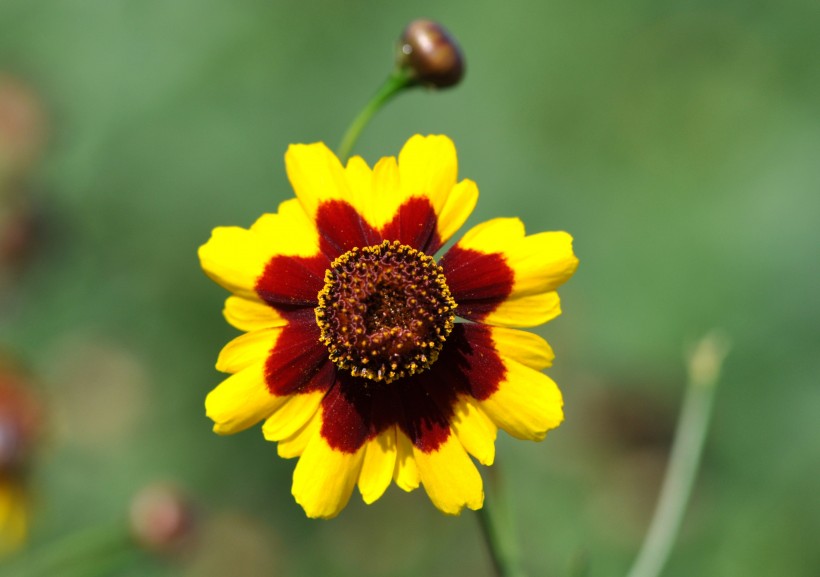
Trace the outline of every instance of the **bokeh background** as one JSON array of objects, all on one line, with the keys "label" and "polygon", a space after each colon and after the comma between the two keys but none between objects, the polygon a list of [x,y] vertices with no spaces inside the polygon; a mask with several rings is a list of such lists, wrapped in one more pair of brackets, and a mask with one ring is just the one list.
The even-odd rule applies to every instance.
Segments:
[{"label": "bokeh background", "polygon": [[820,109],[820,13],[814,0],[681,2],[657,1],[380,2],[360,0],[252,1],[0,0],[0,76],[29,86],[44,113],[44,139],[33,164],[3,183],[4,229],[27,225],[0,278],[0,346],[26,367],[47,407],[46,429],[30,476],[34,505],[29,550],[34,552],[62,536],[123,518],[136,491],[160,479],[181,486],[199,505],[199,543],[173,559],[139,558],[116,575],[490,576],[491,570],[473,514],[444,518],[420,490],[408,495],[392,487],[378,503],[366,508],[356,494],[342,516],[330,522],[308,521],[289,493],[294,461],[280,460],[257,428],[226,439],[211,434],[202,399],[222,378],[212,367],[220,347],[236,334],[220,317],[224,293],[200,272],[195,252],[216,225],[247,225],[291,194],[281,159],[288,143],[322,140],[335,147],[347,125],[391,68],[393,43],[408,20],[423,16],[441,20],[459,40],[467,57],[467,78],[456,90],[405,94],[377,116],[356,148],[370,162],[392,153],[413,133],[447,133],[459,147],[460,175],[477,180],[482,198],[468,225],[497,215],[522,216],[529,230],[570,230],[582,265],[562,291],[564,315],[540,330],[558,353],[553,375],[565,392],[567,422],[540,445],[499,438],[499,461],[512,502],[526,566],[533,575],[563,575],[582,557],[592,576],[623,575],[642,538],[653,506],[684,385],[684,350],[711,327],[722,327],[732,338],[699,480],[681,537],[664,575],[819,575],[820,386]]}]

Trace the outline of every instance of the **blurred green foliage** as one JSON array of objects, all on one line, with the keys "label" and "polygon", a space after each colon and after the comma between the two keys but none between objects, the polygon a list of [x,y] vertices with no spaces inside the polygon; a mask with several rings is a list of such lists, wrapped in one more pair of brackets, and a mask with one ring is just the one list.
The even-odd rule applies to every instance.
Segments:
[{"label": "blurred green foliage", "polygon": [[379,503],[365,508],[356,494],[342,516],[330,522],[308,521],[289,494],[293,462],[279,459],[257,429],[224,439],[212,434],[203,409],[203,396],[221,380],[212,367],[220,347],[235,334],[219,315],[225,293],[200,273],[195,251],[216,225],[247,225],[291,194],[281,158],[288,143],[323,140],[333,145],[390,69],[393,43],[407,21],[421,16],[439,19],[459,39],[467,57],[467,79],[454,91],[405,94],[378,115],[358,147],[369,162],[396,152],[412,133],[447,133],[459,147],[460,174],[479,183],[480,203],[469,225],[497,215],[522,216],[529,230],[564,229],[573,233],[582,267],[562,291],[564,316],[541,330],[557,351],[554,376],[565,392],[567,422],[541,445],[499,439],[499,461],[514,502],[527,567],[536,575],[561,575],[583,553],[593,576],[623,574],[639,544],[651,511],[682,388],[684,345],[713,327],[725,328],[735,343],[725,369],[704,464],[684,530],[665,575],[817,575],[820,566],[818,482],[820,475],[820,304],[817,298],[820,276],[820,66],[820,13],[814,0],[685,2],[635,0],[387,3],[361,0],[252,1],[0,0],[0,68],[37,88],[51,119],[47,152],[24,186],[43,214],[42,237],[34,255],[0,302],[0,344],[22,356],[38,377],[54,418],[34,475],[36,502],[31,546],[123,516],[136,490],[158,478],[177,481],[201,503],[206,551],[171,563],[149,562],[131,567],[121,575],[491,575],[473,515],[444,518],[420,491],[407,495],[393,487]]}]

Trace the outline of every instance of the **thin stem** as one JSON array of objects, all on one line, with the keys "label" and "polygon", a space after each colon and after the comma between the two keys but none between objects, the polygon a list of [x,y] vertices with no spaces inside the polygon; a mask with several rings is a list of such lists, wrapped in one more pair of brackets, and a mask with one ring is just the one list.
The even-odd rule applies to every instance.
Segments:
[{"label": "thin stem", "polygon": [[[501,487],[491,487],[486,485],[484,506],[476,512],[478,517],[480,528],[494,567],[496,577],[526,577],[520,566],[516,542],[508,514],[507,505],[503,498]],[[498,473],[497,464],[494,473]]]},{"label": "thin stem", "polygon": [[411,85],[410,76],[400,68],[391,74],[370,101],[360,112],[347,129],[338,148],[338,157],[344,163],[349,156],[362,131],[378,110],[398,93]]},{"label": "thin stem", "polygon": [[714,396],[722,362],[728,351],[728,342],[720,335],[712,332],[699,342],[689,359],[689,380],[671,451],[670,460],[653,517],[641,549],[627,577],[657,577],[662,570],[676,539],[696,476],[709,423]]}]

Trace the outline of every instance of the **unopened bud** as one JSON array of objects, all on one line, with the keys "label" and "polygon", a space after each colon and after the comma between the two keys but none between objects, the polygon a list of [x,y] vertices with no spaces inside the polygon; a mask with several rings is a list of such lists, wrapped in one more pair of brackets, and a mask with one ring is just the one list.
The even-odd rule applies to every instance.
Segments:
[{"label": "unopened bud", "polygon": [[27,198],[11,198],[5,205],[0,205],[0,273],[5,269],[16,271],[21,269],[26,263],[36,247],[40,234],[40,214]]},{"label": "unopened bud", "polygon": [[194,513],[192,505],[183,493],[174,487],[163,484],[155,484],[142,489],[133,499],[130,510],[130,518],[132,534],[139,544],[149,550],[164,553],[170,553],[181,549],[188,540],[194,529]]},{"label": "unopened bud", "polygon": [[399,67],[410,76],[413,83],[436,88],[444,88],[457,85],[463,76],[465,66],[461,51],[457,43],[441,25],[429,20],[420,19],[412,22],[406,27],[399,41],[397,60]]},{"label": "unopened bud", "polygon": [[42,149],[45,135],[45,115],[40,99],[33,90],[18,80],[9,76],[0,74],[0,174],[18,175],[27,171],[37,159]]},{"label": "unopened bud", "polygon": [[28,381],[13,369],[0,365],[0,476],[8,474],[14,475],[22,471],[29,460],[39,428],[40,414],[39,407],[28,386]]}]

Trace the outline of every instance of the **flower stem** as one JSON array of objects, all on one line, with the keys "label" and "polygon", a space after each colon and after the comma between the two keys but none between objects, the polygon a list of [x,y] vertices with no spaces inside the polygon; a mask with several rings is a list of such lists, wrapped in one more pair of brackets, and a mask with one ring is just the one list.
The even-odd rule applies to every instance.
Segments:
[{"label": "flower stem", "polygon": [[526,577],[520,566],[519,556],[508,512],[507,504],[503,497],[503,493],[497,478],[498,472],[498,464],[493,472],[496,477],[496,488],[486,486],[485,502],[483,508],[477,511],[480,528],[494,567],[496,577]]},{"label": "flower stem", "polygon": [[399,68],[391,74],[369,102],[360,112],[352,122],[345,133],[338,148],[338,157],[344,163],[350,155],[353,148],[364,128],[379,109],[397,94],[412,84],[410,75],[403,68]]},{"label": "flower stem", "polygon": [[729,347],[727,339],[716,332],[712,332],[699,341],[688,360],[688,384],[673,443],[669,462],[656,508],[645,539],[628,577],[657,577],[662,570],[676,539],[696,476],[709,423],[714,396],[722,362],[728,352]]}]

